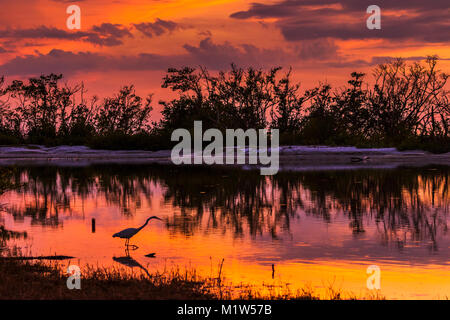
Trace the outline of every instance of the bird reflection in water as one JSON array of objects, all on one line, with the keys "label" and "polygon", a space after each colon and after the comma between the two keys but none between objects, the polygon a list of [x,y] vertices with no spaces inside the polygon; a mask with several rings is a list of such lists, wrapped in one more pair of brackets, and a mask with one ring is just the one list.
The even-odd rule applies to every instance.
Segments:
[{"label": "bird reflection in water", "polygon": [[[146,273],[149,278],[150,276],[148,270],[132,257],[130,255],[128,248],[125,249],[126,256],[119,257],[115,257],[111,258],[115,261],[132,269],[135,267],[137,267],[142,270]],[[152,257],[156,256],[155,255],[155,253],[152,253],[146,256]]]}]

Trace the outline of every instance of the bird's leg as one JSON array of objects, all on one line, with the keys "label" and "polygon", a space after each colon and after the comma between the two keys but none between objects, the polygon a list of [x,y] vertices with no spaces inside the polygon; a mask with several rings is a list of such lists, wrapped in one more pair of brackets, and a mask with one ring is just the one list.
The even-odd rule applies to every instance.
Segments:
[{"label": "bird's leg", "polygon": [[131,239],[126,239],[125,245],[128,251],[130,246],[131,248],[132,246],[132,250],[137,250],[139,247],[135,245],[131,244],[129,244],[130,240]]}]

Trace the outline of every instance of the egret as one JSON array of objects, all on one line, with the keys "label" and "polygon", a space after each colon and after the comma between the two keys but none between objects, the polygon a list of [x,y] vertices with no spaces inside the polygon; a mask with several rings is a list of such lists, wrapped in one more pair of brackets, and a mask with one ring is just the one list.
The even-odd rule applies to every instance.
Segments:
[{"label": "egret", "polygon": [[[130,238],[137,234],[138,232],[146,226],[151,219],[163,220],[156,216],[151,216],[153,217],[149,217],[146,221],[141,227],[137,228],[128,228],[121,231],[113,235],[113,238],[118,237],[124,239],[126,239],[125,243],[125,247],[126,245],[128,248],[129,244]],[[137,248],[136,246],[133,247]]]}]

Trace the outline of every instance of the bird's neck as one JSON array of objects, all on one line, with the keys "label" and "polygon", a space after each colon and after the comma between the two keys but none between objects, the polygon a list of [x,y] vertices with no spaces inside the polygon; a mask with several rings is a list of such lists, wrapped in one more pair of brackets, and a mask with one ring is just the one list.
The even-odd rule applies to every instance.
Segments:
[{"label": "bird's neck", "polygon": [[137,229],[140,230],[142,229],[148,224],[149,220],[148,220],[139,228]]}]

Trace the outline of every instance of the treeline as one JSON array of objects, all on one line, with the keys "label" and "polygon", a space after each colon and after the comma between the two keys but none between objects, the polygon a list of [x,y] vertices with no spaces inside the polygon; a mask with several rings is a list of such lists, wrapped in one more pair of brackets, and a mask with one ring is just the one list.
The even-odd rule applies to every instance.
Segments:
[{"label": "treeline", "polygon": [[344,88],[333,88],[326,83],[309,90],[301,90],[300,85],[292,80],[291,69],[283,74],[281,68],[274,68],[268,71],[251,68],[243,69],[232,65],[230,70],[211,75],[206,68],[169,69],[163,80],[162,87],[177,93],[176,98],[169,101],[158,101],[162,108],[162,119],[158,122],[151,122],[152,96],[144,98],[136,95],[134,86],[125,86],[115,96],[99,100],[96,96],[88,101],[85,97],[86,91],[82,83],[72,87],[61,83],[62,75],[52,74],[30,79],[26,82],[14,80],[9,86],[0,78],[0,144],[16,144],[25,143],[55,145],[64,144],[75,145],[84,144],[95,148],[118,149],[159,149],[172,147],[170,137],[173,130],[179,128],[193,128],[193,120],[203,120],[203,129],[216,128],[224,130],[228,128],[279,128],[282,144],[305,144],[352,145],[369,147],[394,146],[401,149],[418,148],[438,152],[450,152],[450,109],[448,92],[445,87],[449,76],[437,68],[437,58],[431,57],[424,62],[408,64],[400,59],[375,67],[372,80],[366,80],[366,74],[354,72]]}]

